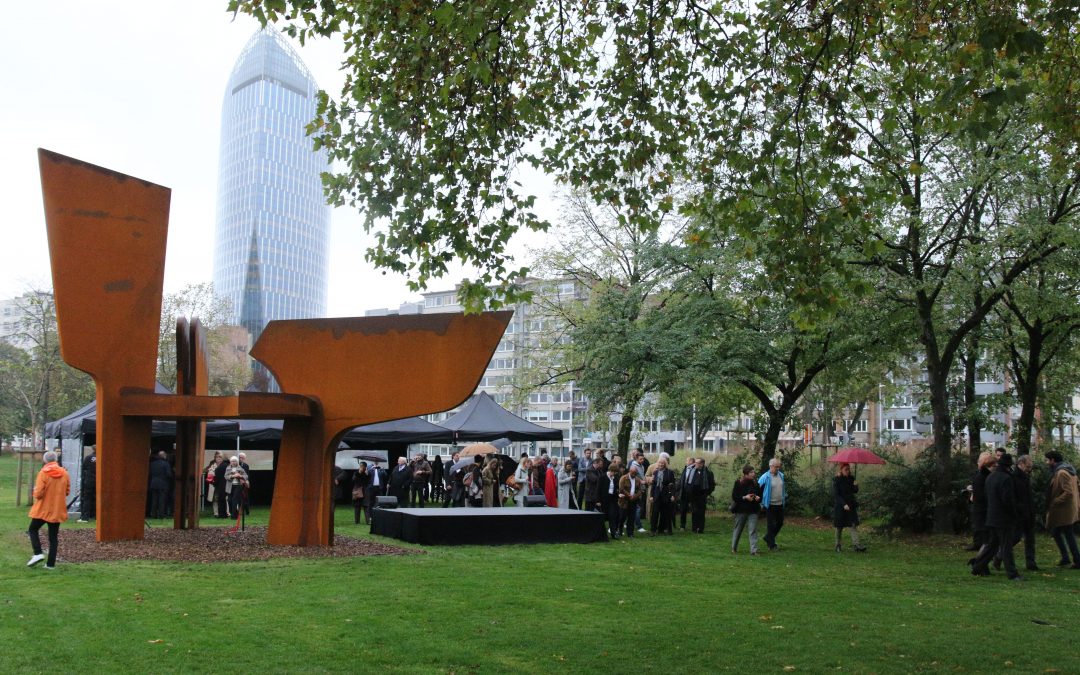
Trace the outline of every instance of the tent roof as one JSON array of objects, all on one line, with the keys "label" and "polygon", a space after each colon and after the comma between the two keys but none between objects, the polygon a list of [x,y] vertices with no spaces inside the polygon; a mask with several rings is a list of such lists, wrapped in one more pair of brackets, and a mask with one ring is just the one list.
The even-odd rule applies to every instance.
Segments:
[{"label": "tent roof", "polygon": [[453,434],[449,430],[418,417],[413,417],[378,423],[354,428],[345,435],[343,442],[353,449],[370,448],[384,448],[389,445],[404,445],[416,443],[443,443],[448,444],[453,442]]},{"label": "tent roof", "polygon": [[485,392],[480,392],[469,399],[460,411],[438,425],[454,432],[455,441],[488,441],[506,437],[513,441],[562,440],[562,430],[544,427],[528,421],[511,413],[499,405]]}]

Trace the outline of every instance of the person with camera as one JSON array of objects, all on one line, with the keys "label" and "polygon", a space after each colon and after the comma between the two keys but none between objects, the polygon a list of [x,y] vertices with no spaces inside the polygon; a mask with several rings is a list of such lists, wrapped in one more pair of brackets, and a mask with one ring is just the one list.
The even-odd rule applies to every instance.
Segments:
[{"label": "person with camera", "polygon": [[370,523],[370,512],[367,507],[368,502],[367,495],[368,484],[370,480],[368,473],[368,467],[366,462],[360,460],[357,472],[353,475],[351,485],[351,495],[354,507],[354,524],[358,525],[360,521],[361,513],[364,517],[365,523]]},{"label": "person with camera", "polygon": [[432,471],[430,463],[427,461],[425,453],[419,453],[414,456],[412,467],[412,478],[410,496],[410,506],[424,508],[426,505],[428,484]]}]

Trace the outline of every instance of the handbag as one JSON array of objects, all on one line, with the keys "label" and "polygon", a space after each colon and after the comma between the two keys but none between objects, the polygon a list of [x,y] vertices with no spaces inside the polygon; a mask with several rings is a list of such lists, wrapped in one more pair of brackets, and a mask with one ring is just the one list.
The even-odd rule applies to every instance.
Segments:
[{"label": "handbag", "polygon": [[364,490],[362,486],[352,488],[352,500],[362,500],[364,497]]}]

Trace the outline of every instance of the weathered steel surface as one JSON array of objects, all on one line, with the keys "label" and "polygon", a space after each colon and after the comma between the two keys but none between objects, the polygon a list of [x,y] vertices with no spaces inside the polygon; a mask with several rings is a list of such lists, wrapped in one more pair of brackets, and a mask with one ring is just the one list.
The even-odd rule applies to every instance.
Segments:
[{"label": "weathered steel surface", "polygon": [[[206,421],[204,417],[197,419],[184,419],[177,422],[174,482],[174,529],[195,529],[198,525],[200,508],[199,499],[201,483],[201,462],[204,455]],[[193,318],[190,325],[185,317],[178,317],[176,331],[177,367],[177,381],[176,392],[189,401],[192,396],[206,397],[208,393],[209,374],[207,361],[205,332],[198,318]]]},{"label": "weathered steel surface", "polygon": [[154,389],[158,335],[170,197],[169,189],[44,150],[38,152],[52,269],[61,353],[67,363],[90,374],[96,383],[98,424],[97,429],[97,536],[98,540],[142,539],[151,420],[120,417],[118,406],[121,387]]},{"label": "weathered steel surface", "polygon": [[285,421],[278,460],[268,539],[272,544],[326,545],[332,544],[332,456],[343,433],[356,426],[445,410],[465,401],[475,388],[513,313],[506,311],[467,316],[459,314],[271,321],[250,353],[273,373],[282,390],[311,396],[321,403],[322,416]]},{"label": "weathered steel surface", "polygon": [[39,154],[62,354],[66,362],[93,375],[98,390],[98,540],[142,539],[151,419],[178,419],[176,527],[197,527],[197,499],[206,419],[225,417],[285,419],[267,539],[273,544],[328,545],[333,541],[331,490],[332,456],[343,433],[356,426],[445,410],[463,402],[474,390],[513,312],[494,312],[471,316],[452,314],[270,322],[251,354],[273,372],[285,393],[208,397],[205,340],[198,322],[177,322],[178,390],[176,395],[153,394],[170,190],[41,149]]}]

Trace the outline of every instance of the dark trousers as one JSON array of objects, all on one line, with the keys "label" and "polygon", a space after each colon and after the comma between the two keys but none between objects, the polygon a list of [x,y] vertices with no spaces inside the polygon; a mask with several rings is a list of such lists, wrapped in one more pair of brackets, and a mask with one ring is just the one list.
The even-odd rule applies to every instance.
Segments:
[{"label": "dark trousers", "polygon": [[620,530],[625,527],[627,536],[631,537],[635,537],[635,516],[637,512],[638,502],[630,502],[628,507],[620,510]]},{"label": "dark trousers", "polygon": [[693,495],[690,502],[692,519],[692,532],[703,533],[705,521],[705,517],[707,494]]},{"label": "dark trousers", "polygon": [[224,518],[228,516],[227,500],[227,495],[225,491],[225,482],[223,480],[215,484],[215,499],[217,503],[217,517]]},{"label": "dark trousers", "polygon": [[770,549],[776,548],[776,538],[784,524],[784,505],[771,506],[766,509],[766,522],[767,524],[766,533],[763,538]]},{"label": "dark trousers", "polygon": [[361,515],[362,513],[364,516],[365,524],[370,522],[369,512],[367,509],[367,496],[361,499],[353,499],[354,511],[354,524],[359,524]]},{"label": "dark trousers", "polygon": [[691,500],[690,496],[681,494],[678,500],[678,509],[680,517],[680,528],[685,530],[686,526],[687,517],[690,512],[691,506]]},{"label": "dark trousers", "polygon": [[80,517],[85,520],[90,520],[95,518],[96,512],[96,486],[83,484],[81,492],[80,505]]},{"label": "dark trousers", "polygon": [[617,500],[613,499],[606,507],[606,514],[609,526],[610,533],[613,537],[618,535],[619,529],[621,522],[621,510],[618,505]]},{"label": "dark trousers", "polygon": [[61,523],[47,522],[36,518],[31,520],[28,532],[34,555],[42,555],[42,549],[39,536],[39,531],[43,525],[48,525],[49,552],[46,564],[51,567],[55,565],[58,547],[58,534]]},{"label": "dark trousers", "polygon": [[1073,564],[1080,564],[1080,551],[1078,548],[1072,524],[1058,527],[1053,528],[1051,532],[1053,538],[1059,549],[1062,562],[1068,562],[1071,554]]},{"label": "dark trousers", "polygon": [[423,508],[426,506],[427,496],[427,487],[426,483],[413,483],[411,486],[410,501],[410,506]]},{"label": "dark trousers", "polygon": [[1026,568],[1030,570],[1037,567],[1035,555],[1035,541],[1034,522],[1019,524],[1013,534],[1012,542],[1013,546],[1023,540],[1024,544],[1024,556]]},{"label": "dark trousers", "polygon": [[656,498],[653,502],[653,507],[650,520],[650,526],[652,533],[671,533],[673,527],[675,503],[669,499],[668,500]]},{"label": "dark trousers", "polygon": [[234,485],[231,492],[229,493],[228,500],[231,516],[235,518],[239,515],[244,503],[242,486]]},{"label": "dark trousers", "polygon": [[164,518],[166,515],[166,501],[167,489],[151,489],[151,518]]},{"label": "dark trousers", "polygon": [[1007,575],[1011,578],[1018,576],[1013,553],[1012,529],[996,528],[989,527],[986,529],[987,535],[987,541],[982,547],[972,563],[972,572],[981,573],[988,572],[988,565],[992,559],[1000,558],[1004,564]]}]

